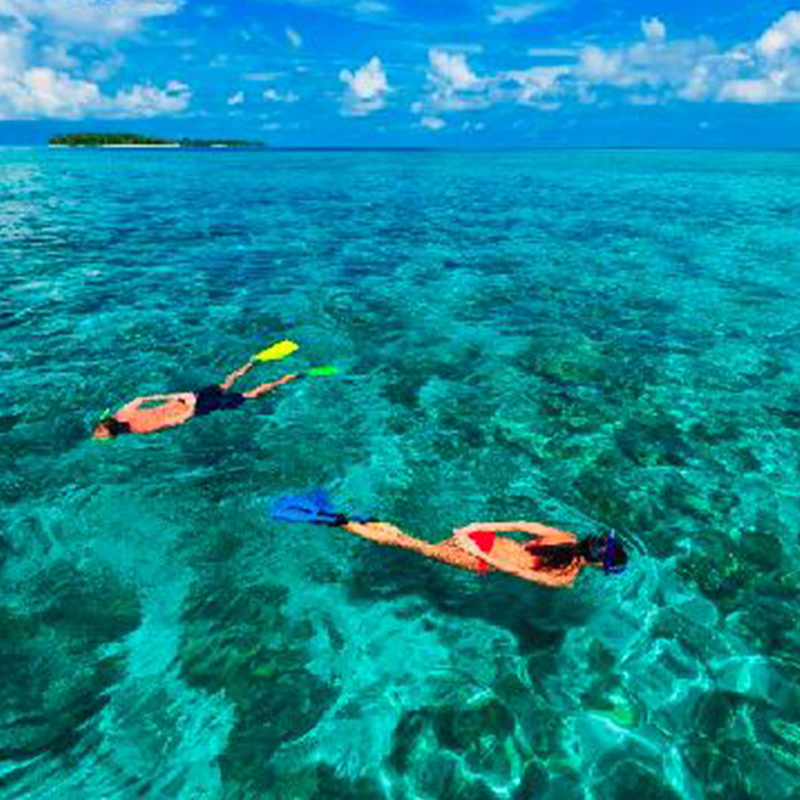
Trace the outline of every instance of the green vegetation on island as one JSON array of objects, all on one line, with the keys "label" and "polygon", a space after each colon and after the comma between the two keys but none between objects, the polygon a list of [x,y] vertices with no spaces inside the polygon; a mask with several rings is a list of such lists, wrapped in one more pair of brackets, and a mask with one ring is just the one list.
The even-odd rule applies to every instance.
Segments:
[{"label": "green vegetation on island", "polygon": [[131,145],[146,145],[153,146],[174,145],[174,141],[169,139],[125,133],[76,133],[54,136],[48,141],[52,145],[77,146]]},{"label": "green vegetation on island", "polygon": [[265,148],[264,142],[255,140],[223,139],[191,139],[187,138],[175,139],[156,137],[127,133],[76,133],[54,136],[49,141],[50,146],[84,147],[104,147],[113,146],[189,148]]}]

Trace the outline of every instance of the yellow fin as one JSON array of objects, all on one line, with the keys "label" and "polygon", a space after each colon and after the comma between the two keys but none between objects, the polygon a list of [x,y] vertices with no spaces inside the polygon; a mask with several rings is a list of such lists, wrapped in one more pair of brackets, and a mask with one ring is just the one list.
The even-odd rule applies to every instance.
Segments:
[{"label": "yellow fin", "polygon": [[290,355],[300,348],[296,342],[289,340],[282,340],[253,356],[253,361],[270,361],[282,359]]}]

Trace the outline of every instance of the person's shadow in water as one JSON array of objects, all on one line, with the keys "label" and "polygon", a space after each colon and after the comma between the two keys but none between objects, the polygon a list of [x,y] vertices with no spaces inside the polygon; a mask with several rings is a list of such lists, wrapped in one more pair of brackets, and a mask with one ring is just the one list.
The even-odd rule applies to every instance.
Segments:
[{"label": "person's shadow in water", "polygon": [[348,593],[354,601],[367,602],[386,601],[402,597],[416,596],[441,613],[470,620],[480,620],[494,626],[505,628],[515,636],[523,653],[557,649],[570,629],[585,625],[593,609],[577,590],[550,589],[501,573],[476,574],[425,558],[419,554],[387,547],[370,546],[352,560],[347,586]]}]

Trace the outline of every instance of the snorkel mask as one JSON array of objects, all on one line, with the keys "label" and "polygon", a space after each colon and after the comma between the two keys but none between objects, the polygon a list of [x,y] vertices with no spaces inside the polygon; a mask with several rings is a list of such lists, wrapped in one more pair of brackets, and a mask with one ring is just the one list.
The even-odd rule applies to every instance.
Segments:
[{"label": "snorkel mask", "polygon": [[[116,437],[112,436],[107,437],[99,438],[92,437],[91,441],[97,443],[101,443],[106,444],[111,442]],[[110,407],[107,407],[104,411],[101,416],[101,422],[112,416],[112,411]]]},{"label": "snorkel mask", "polygon": [[602,563],[605,574],[620,574],[624,572],[627,567],[614,564],[617,546],[616,532],[613,528],[606,538],[605,547],[603,553]]}]

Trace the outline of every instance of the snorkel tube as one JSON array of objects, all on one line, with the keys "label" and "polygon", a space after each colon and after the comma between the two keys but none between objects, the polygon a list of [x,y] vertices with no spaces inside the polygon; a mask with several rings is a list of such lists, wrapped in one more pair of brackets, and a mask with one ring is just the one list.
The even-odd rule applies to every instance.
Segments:
[{"label": "snorkel tube", "polygon": [[617,546],[616,532],[613,528],[607,537],[602,560],[603,569],[606,575],[613,574],[620,574],[624,572],[626,568],[624,565],[614,565]]}]

